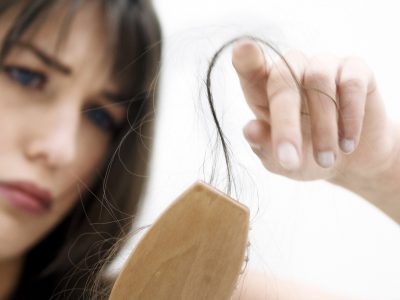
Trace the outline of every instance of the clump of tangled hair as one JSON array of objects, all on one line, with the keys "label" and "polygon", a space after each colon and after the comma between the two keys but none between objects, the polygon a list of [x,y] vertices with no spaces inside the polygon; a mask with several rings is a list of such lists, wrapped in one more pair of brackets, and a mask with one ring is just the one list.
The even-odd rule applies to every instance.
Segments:
[{"label": "clump of tangled hair", "polygon": [[[128,108],[125,123],[114,132],[106,160],[98,167],[96,180],[91,187],[85,186],[79,200],[63,220],[26,253],[21,275],[11,299],[108,299],[113,282],[103,276],[105,268],[115,257],[130,235],[134,218],[147,183],[149,162],[152,148],[155,113],[157,105],[158,80],[161,55],[161,29],[150,0],[99,0],[102,15],[107,25],[108,46],[114,61],[113,74],[124,96],[121,101]],[[0,49],[0,69],[9,52],[27,30],[33,27],[38,28],[57,5],[67,5],[68,11],[65,18],[64,26],[60,32],[60,43],[68,34],[68,28],[77,12],[86,0],[0,0],[0,17],[16,6],[20,7],[19,13],[5,36]],[[226,43],[219,49],[211,60],[207,74],[206,84],[208,101],[217,130],[217,139],[222,146],[227,170],[228,185],[225,191],[230,194],[233,181],[231,169],[230,150],[215,111],[211,82],[211,73],[219,56],[224,49],[241,38],[252,38],[267,46],[279,54],[272,45],[252,37],[240,37]],[[214,170],[208,182],[212,184],[214,176]],[[304,89],[296,79],[300,92]]]},{"label": "clump of tangled hair", "polygon": [[[212,117],[216,127],[217,133],[215,145],[222,145],[222,151],[226,166],[226,171],[227,183],[224,191],[229,195],[232,195],[232,190],[236,190],[236,186],[232,170],[231,155],[232,151],[231,151],[227,137],[224,134],[215,109],[214,106],[214,97],[212,91],[212,73],[220,56],[221,56],[224,50],[241,40],[251,40],[257,42],[257,43],[264,54],[263,46],[272,51],[282,61],[289,71],[291,76],[300,95],[303,102],[307,108],[306,93],[307,90],[312,90],[322,94],[330,99],[335,106],[337,113],[339,109],[336,99],[324,91],[313,87],[308,87],[303,84],[299,78],[298,79],[292,67],[281,52],[271,43],[255,36],[249,35],[241,35],[243,36],[236,37],[224,43],[214,54],[211,59],[207,70],[206,81],[207,98]],[[208,182],[212,185],[215,179],[215,168],[213,168]],[[308,111],[301,111],[301,115],[305,116],[309,116]],[[215,162],[212,166],[216,166]]]}]

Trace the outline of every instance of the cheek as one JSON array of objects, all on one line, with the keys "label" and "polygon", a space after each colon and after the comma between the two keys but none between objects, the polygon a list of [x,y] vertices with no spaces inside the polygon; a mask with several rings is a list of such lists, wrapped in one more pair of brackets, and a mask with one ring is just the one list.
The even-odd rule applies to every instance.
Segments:
[{"label": "cheek", "polygon": [[[56,199],[50,212],[42,217],[33,216],[25,213],[17,212],[8,206],[0,198],[0,260],[21,255],[25,253],[57,225],[62,221],[62,220],[75,205],[80,206],[80,202],[93,184],[97,174],[100,172],[103,161],[104,163],[105,148],[98,144],[98,147],[84,147],[87,142],[82,142],[79,158],[68,170],[64,170],[64,177],[58,177],[61,182],[57,183],[65,187],[64,192]],[[68,174],[72,176],[65,176]]]},{"label": "cheek", "polygon": [[[43,115],[37,110],[35,106],[29,104],[37,102],[37,96],[31,93],[30,95],[19,87],[12,83],[6,78],[4,74],[0,72],[0,156],[5,157],[16,156],[21,154],[23,145],[21,138],[33,128],[32,125],[37,123],[39,118],[37,116]],[[0,162],[2,161],[0,157]]]},{"label": "cheek", "polygon": [[55,215],[61,215],[76,203],[81,200],[84,195],[90,190],[101,171],[103,166],[106,162],[105,160],[108,148],[108,140],[105,139],[98,136],[94,133],[79,136],[77,144],[77,156],[75,161],[70,165],[62,170],[59,170],[57,179],[59,186],[62,186],[64,192],[56,199],[54,209]]},{"label": "cheek", "polygon": [[0,94],[0,179],[11,178],[25,177],[33,173],[28,171],[32,170],[27,168],[28,166],[22,152],[23,142],[21,138],[24,134],[24,123],[34,122],[21,113],[21,110],[15,105],[7,105],[3,100],[3,96]]},{"label": "cheek", "polygon": [[10,141],[9,141],[13,136],[16,137],[16,132],[18,129],[18,121],[22,116],[16,112],[20,111],[21,107],[16,100],[17,95],[13,92],[11,92],[9,87],[5,84],[4,79],[2,74],[0,74],[0,129],[0,148],[8,145]]},{"label": "cheek", "polygon": [[89,184],[93,177],[95,177],[100,171],[105,162],[107,152],[109,143],[109,139],[100,134],[94,130],[92,131],[87,131],[85,135],[80,136],[77,145],[77,160],[73,167],[72,167],[75,174],[79,175],[81,179],[85,179],[85,183]]},{"label": "cheek", "polygon": [[8,258],[25,253],[57,225],[61,221],[74,205],[78,205],[81,198],[92,186],[102,168],[109,144],[110,138],[83,119],[77,135],[76,145],[76,156],[72,163],[50,172],[47,168],[38,161],[29,160],[24,154],[24,145],[27,137],[36,132],[31,126],[37,122],[37,114],[31,112],[35,107],[27,108],[26,102],[18,90],[6,88],[7,81],[1,78],[0,85],[0,179],[29,174],[42,174],[42,179],[47,181],[45,185],[57,188],[55,201],[52,209],[47,215],[40,217],[29,215],[15,210],[9,207],[6,202],[0,199],[0,259]]}]

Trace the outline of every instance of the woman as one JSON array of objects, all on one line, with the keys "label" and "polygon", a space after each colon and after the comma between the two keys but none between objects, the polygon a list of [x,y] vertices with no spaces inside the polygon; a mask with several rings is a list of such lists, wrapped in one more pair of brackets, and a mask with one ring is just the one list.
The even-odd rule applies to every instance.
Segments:
[{"label": "woman", "polygon": [[[157,85],[155,80],[160,60],[160,28],[152,7],[148,1],[115,0],[111,1],[1,0],[0,5],[1,70],[0,81],[0,125],[2,133],[0,139],[0,151],[2,171],[0,176],[1,246],[0,255],[1,267],[0,299],[48,299],[53,298],[89,299],[101,294],[103,285],[96,286],[96,291],[90,289],[103,261],[119,249],[111,247],[130,230],[140,197],[146,182],[148,157],[150,153]],[[119,159],[110,161],[114,155],[119,155]]]},{"label": "woman", "polygon": [[[101,272],[104,259],[111,259],[122,243],[118,243],[130,229],[133,217],[146,182],[148,160],[151,148],[153,113],[156,104],[157,76],[161,45],[160,29],[150,3],[145,0],[110,0],[94,1],[64,0],[2,0],[0,4],[1,71],[0,82],[0,127],[1,183],[0,188],[2,229],[1,234],[0,299],[91,299],[108,296],[109,288],[104,280],[92,282]],[[271,171],[304,180],[322,178],[347,186],[379,204],[379,189],[383,191],[386,183],[378,182],[376,192],[363,188],[365,169],[369,170],[366,180],[374,183],[380,175],[395,179],[396,170],[389,167],[395,156],[394,126],[387,121],[369,70],[360,63],[355,69],[352,64],[343,72],[343,61],[326,59],[314,76],[306,77],[305,84],[323,90],[328,82],[331,89],[338,72],[350,75],[350,83],[363,83],[343,89],[338,85],[344,105],[342,149],[349,152],[354,144],[354,152],[348,155],[338,151],[336,141],[335,112],[330,101],[317,104],[315,96],[308,95],[315,105],[308,106],[311,119],[312,135],[301,134],[300,99],[292,88],[285,88],[274,70],[265,65],[257,46],[250,40],[235,45],[233,58],[248,102],[258,118],[245,128],[245,133],[254,150]],[[298,78],[303,78],[310,65],[298,54],[288,57]],[[389,200],[381,206],[387,213],[397,212]],[[372,154],[368,143],[380,141]],[[252,286],[254,292],[261,296],[260,289]],[[317,165],[312,156],[314,144],[315,149]]]}]

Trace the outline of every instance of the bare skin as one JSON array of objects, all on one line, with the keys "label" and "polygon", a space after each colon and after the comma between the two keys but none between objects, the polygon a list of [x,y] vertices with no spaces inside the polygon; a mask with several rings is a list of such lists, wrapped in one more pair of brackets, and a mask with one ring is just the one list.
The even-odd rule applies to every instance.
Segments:
[{"label": "bare skin", "polygon": [[[0,194],[0,299],[6,299],[18,280],[25,254],[28,250],[58,224],[69,211],[80,199],[81,194],[91,185],[100,166],[104,160],[112,134],[101,122],[110,118],[118,124],[125,118],[125,108],[116,104],[104,95],[119,94],[111,76],[111,63],[106,52],[106,39],[99,12],[96,8],[96,2],[89,1],[79,12],[71,25],[70,34],[60,49],[56,50],[62,18],[62,7],[58,7],[43,24],[32,39],[29,31],[22,39],[23,44],[14,47],[3,63],[5,67],[0,74],[0,181],[28,180],[50,191],[52,196],[52,205],[49,211],[39,216],[17,208]],[[10,11],[0,19],[0,39],[3,39],[16,11]],[[87,110],[96,106],[102,114],[97,116]],[[42,55],[38,55],[38,50],[49,58],[44,60]]]},{"label": "bare skin", "polygon": [[[237,72],[248,104],[257,117],[244,127],[243,132],[253,150],[258,156],[267,170],[297,180],[310,180],[323,179],[331,183],[339,185],[360,195],[400,223],[399,178],[400,180],[399,135],[399,125],[389,119],[385,111],[383,101],[375,81],[373,73],[361,59],[355,57],[341,58],[326,54],[313,57],[308,57],[300,52],[293,51],[286,54],[285,58],[293,68],[297,78],[306,88],[307,100],[302,101],[300,95],[288,70],[281,60],[275,63],[265,62],[262,52],[254,42],[247,40],[236,44],[233,51],[233,64]],[[326,94],[336,100],[339,108],[338,113],[333,102]],[[315,88],[325,93],[316,92]]]},{"label": "bare skin", "polygon": [[[250,121],[243,129],[243,133],[249,144],[267,170],[297,180],[311,180],[322,179],[345,188],[358,194],[384,212],[396,222],[400,224],[400,158],[398,154],[400,149],[400,126],[388,118],[373,73],[363,61],[356,57],[340,58],[326,54],[310,57],[298,51],[292,51],[284,55],[299,81],[306,89],[306,98],[302,99],[290,73],[281,60],[273,63],[266,61],[262,52],[254,41],[244,40],[235,44],[233,51],[232,62],[238,74],[247,103],[255,115],[255,120]],[[235,293],[233,299],[278,299],[282,300],[297,299],[349,299],[338,295],[334,295],[295,283],[275,279],[276,284],[270,284],[274,281],[252,271],[248,271],[240,281],[240,287]],[[334,103],[331,98],[337,102],[338,112]]]},{"label": "bare skin", "polygon": [[[400,174],[400,163],[397,155],[399,147],[398,126],[387,118],[372,72],[362,61],[356,58],[339,58],[326,55],[310,58],[299,52],[291,52],[285,56],[304,85],[322,90],[339,100],[339,115],[330,98],[308,89],[308,107],[304,105],[294,85],[286,85],[292,79],[281,63],[265,64],[261,52],[253,42],[245,41],[236,45],[233,55],[233,63],[238,73],[247,102],[257,117],[244,127],[244,133],[254,151],[269,171],[299,180],[323,179],[356,192],[384,211],[396,221],[400,223],[400,206],[397,197],[397,184]],[[34,95],[33,90],[26,94],[23,89],[3,74],[0,83],[2,109],[1,128],[13,128],[14,132],[1,136],[0,149],[3,180],[24,179],[34,180],[51,189],[56,201],[52,213],[39,220],[16,211],[4,204],[0,207],[3,233],[0,238],[5,239],[12,233],[12,243],[5,242],[0,250],[0,298],[4,298],[12,289],[18,277],[24,253],[62,219],[78,198],[80,191],[76,189],[77,177],[89,185],[96,166],[103,158],[109,137],[82,117],[82,108],[94,99],[102,105],[111,104],[100,96],[104,89],[111,89],[109,82],[109,65],[103,63],[103,57],[94,57],[104,39],[98,31],[91,31],[98,20],[89,15],[84,18],[90,25],[79,23],[71,29],[71,40],[56,57],[74,71],[72,76],[64,77],[39,62],[30,54],[16,51],[9,59],[8,64],[25,64],[29,67],[45,70],[55,84],[37,98],[48,100],[41,106],[26,106],[28,99],[22,95]],[[39,33],[35,41],[38,46],[49,52],[53,51],[56,35],[51,35],[54,24],[50,24],[45,32]],[[266,295],[261,293],[262,284],[258,284],[256,278],[247,282],[252,292],[248,294],[249,299]],[[123,112],[112,107],[111,113],[117,119],[123,117]],[[306,107],[310,116],[302,116],[300,111]],[[98,145],[95,153],[92,147],[84,147],[94,143]],[[39,126],[29,126],[38,122],[44,122]],[[31,110],[21,111],[22,106]],[[87,39],[88,35],[99,39]],[[292,288],[283,284],[285,290]],[[14,106],[8,105],[10,98]],[[314,290],[309,294],[316,295]]]}]

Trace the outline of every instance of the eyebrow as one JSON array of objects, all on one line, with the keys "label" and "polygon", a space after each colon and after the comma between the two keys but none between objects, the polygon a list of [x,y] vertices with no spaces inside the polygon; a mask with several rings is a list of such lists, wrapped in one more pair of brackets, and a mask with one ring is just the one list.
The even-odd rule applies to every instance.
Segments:
[{"label": "eyebrow", "polygon": [[15,43],[16,48],[17,47],[22,48],[30,51],[38,57],[42,62],[48,66],[53,68],[62,73],[66,75],[68,75],[72,74],[72,69],[67,66],[66,66],[54,57],[53,57],[37,47],[31,44],[26,42],[19,41]]},{"label": "eyebrow", "polygon": [[[72,75],[72,69],[60,62],[57,58],[53,57],[34,45],[26,42],[19,41],[14,45],[16,46],[30,51],[34,54],[46,65],[55,69],[61,73],[67,75]],[[126,101],[126,96],[116,93],[109,91],[103,91],[102,96],[110,101],[110,102],[122,105],[122,103]]]},{"label": "eyebrow", "polygon": [[123,105],[124,102],[127,102],[126,98],[127,97],[122,94],[115,93],[110,91],[104,91],[103,93],[102,91],[102,96],[112,102],[116,104]]}]

